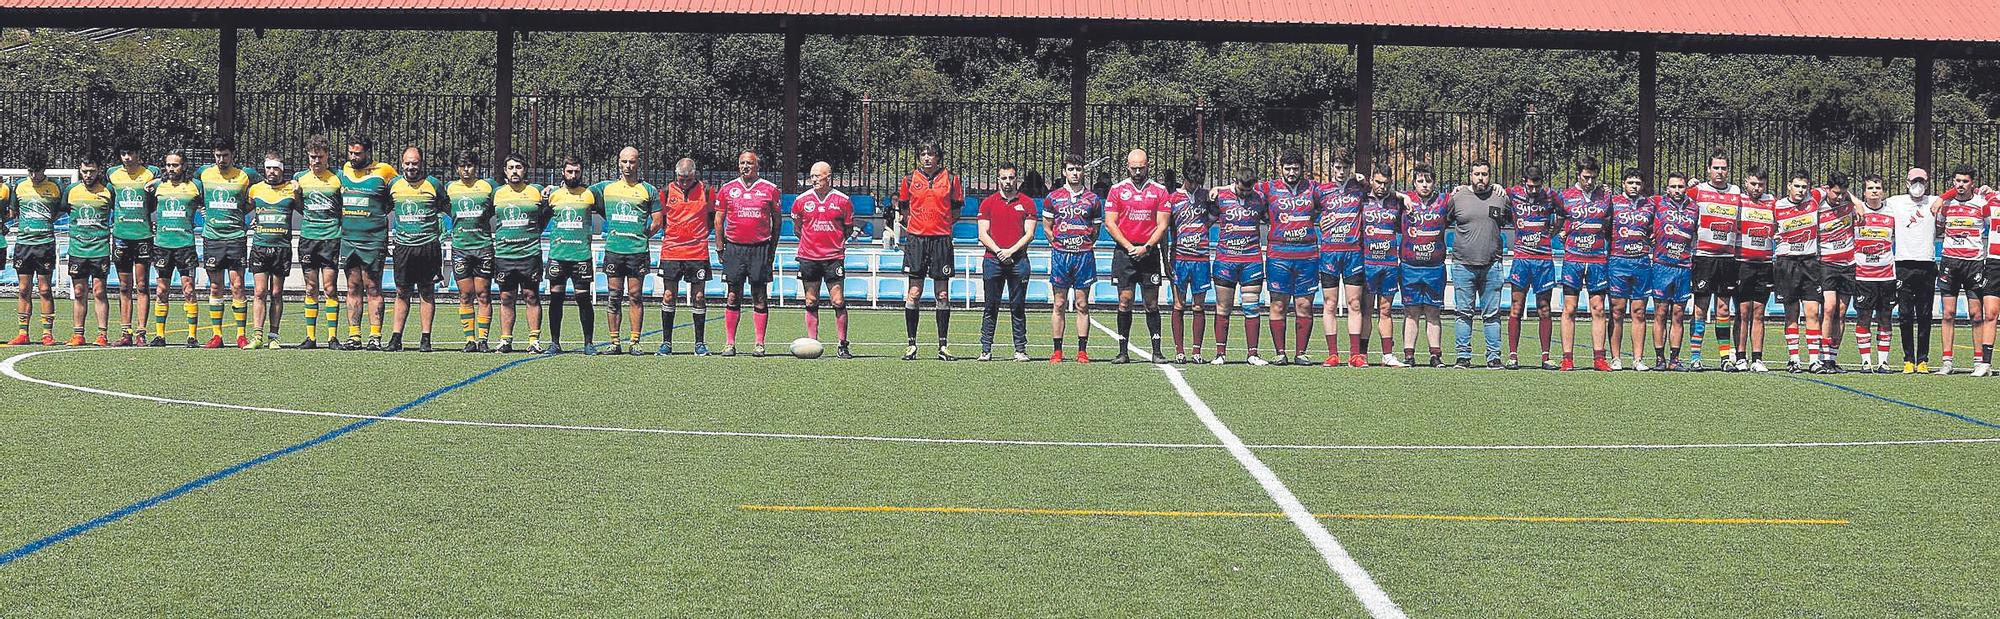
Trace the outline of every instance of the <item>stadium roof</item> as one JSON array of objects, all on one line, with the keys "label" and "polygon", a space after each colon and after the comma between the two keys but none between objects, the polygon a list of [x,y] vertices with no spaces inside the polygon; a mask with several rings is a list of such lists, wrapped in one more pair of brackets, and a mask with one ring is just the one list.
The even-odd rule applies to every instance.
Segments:
[{"label": "stadium roof", "polygon": [[485,30],[503,26],[529,30],[572,30],[919,34],[1209,40],[1371,42],[1379,44],[1570,49],[1636,49],[1649,44],[1663,51],[1880,56],[2000,57],[2000,31],[1986,26],[2000,21],[2000,2],[1884,2],[1880,0],[1650,0],[1603,3],[1589,0],[957,0],[0,0],[0,21],[16,26],[80,27],[457,29]]}]

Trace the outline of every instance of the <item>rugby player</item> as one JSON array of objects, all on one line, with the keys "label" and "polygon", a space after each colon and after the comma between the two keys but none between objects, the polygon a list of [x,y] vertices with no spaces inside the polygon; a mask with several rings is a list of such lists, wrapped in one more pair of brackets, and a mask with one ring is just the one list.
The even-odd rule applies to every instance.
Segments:
[{"label": "rugby player", "polygon": [[29,343],[29,329],[38,301],[42,336],[38,342],[44,346],[55,346],[52,282],[56,260],[55,230],[64,190],[60,183],[46,176],[47,155],[39,150],[27,154],[23,161],[29,175],[15,182],[4,198],[0,198],[0,220],[10,219],[14,221],[15,242],[13,262],[19,281],[17,300],[19,318],[17,336],[8,344],[21,345]]},{"label": "rugby player", "polygon": [[1779,228],[1776,212],[1777,199],[1766,190],[1768,174],[1763,167],[1752,165],[1744,171],[1738,226],[1738,272],[1735,302],[1737,309],[1734,325],[1738,340],[1743,341],[1743,357],[1723,369],[1727,371],[1767,372],[1768,368],[1762,363],[1764,345],[1764,320],[1767,305],[1774,287],[1773,261]]},{"label": "rugby player", "polygon": [[350,139],[346,145],[347,162],[340,171],[342,220],[339,268],[344,269],[349,286],[347,293],[348,339],[343,349],[360,350],[363,346],[359,335],[365,297],[369,331],[366,350],[381,350],[381,334],[383,318],[383,298],[380,279],[384,264],[390,214],[393,209],[389,186],[398,173],[389,163],[371,161],[372,143],[365,139]]},{"label": "rugby player", "polygon": [[1050,363],[1062,363],[1065,314],[1074,310],[1077,346],[1076,363],[1090,363],[1088,352],[1090,290],[1097,280],[1095,246],[1103,220],[1103,208],[1101,198],[1083,183],[1086,163],[1080,155],[1072,153],[1065,156],[1063,166],[1064,184],[1045,196],[1040,214],[1044,235],[1049,239],[1052,252],[1049,279],[1051,286],[1053,351],[1049,359]]},{"label": "rugby player", "polygon": [[[1265,205],[1268,236],[1266,276],[1271,303],[1270,329],[1273,337],[1273,348],[1281,365],[1291,362],[1285,352],[1283,329],[1287,315],[1310,321],[1311,299],[1318,290],[1328,265],[1340,268],[1332,277],[1338,279],[1351,258],[1355,276],[1359,278],[1359,202],[1354,200],[1350,214],[1336,223],[1322,219],[1320,188],[1304,176],[1304,160],[1301,154],[1289,150],[1280,156],[1280,178],[1262,181],[1255,187],[1256,201]],[[1336,256],[1323,258],[1320,232],[1330,226],[1340,230],[1342,238],[1352,238],[1352,247],[1346,247]],[[1256,366],[1269,365],[1257,353],[1253,339],[1247,363]],[[1329,366],[1338,364],[1337,356],[1330,351],[1328,359]]]},{"label": "rugby player", "polygon": [[541,326],[540,284],[543,271],[542,230],[549,215],[542,187],[525,182],[526,160],[518,155],[511,155],[504,160],[505,183],[496,189],[492,197],[493,219],[493,280],[498,286],[498,315],[501,343],[496,352],[512,353],[517,298],[525,305],[529,332],[529,353],[544,353],[540,338]]},{"label": "rugby player", "polygon": [[[2000,196],[1983,187],[1975,191],[1988,205],[1985,222],[1988,230],[1984,255],[1982,279],[1984,284],[1980,292],[1982,300],[1980,315],[1982,319],[1975,331],[1975,343],[1978,356],[1972,375],[1983,377],[1991,374],[1992,351],[1994,347],[1996,316],[2000,316],[2000,235],[1990,232],[2000,225],[2000,208],[1994,205],[2000,201]],[[1955,188],[1954,192],[1963,193]]]},{"label": "rugby player", "polygon": [[150,346],[165,346],[165,330],[170,292],[178,274],[186,325],[186,347],[196,347],[197,306],[194,300],[197,257],[194,245],[195,210],[201,207],[203,193],[184,152],[174,151],[163,158],[163,177],[147,185],[147,210],[153,214],[154,236],[152,250],[152,267],[155,271],[153,300],[154,335]]},{"label": "rugby player", "polygon": [[213,143],[214,164],[201,168],[196,174],[203,192],[202,260],[208,281],[208,314],[212,335],[205,348],[215,349],[223,346],[223,295],[226,286],[231,316],[235,327],[234,347],[249,348],[246,333],[247,314],[244,277],[247,255],[248,189],[261,180],[256,173],[234,165],[234,143],[225,137]]},{"label": "rugby player", "polygon": [[[323,136],[314,135],[304,145],[309,166],[294,177],[303,198],[299,229],[298,256],[304,280],[303,310],[305,326],[305,338],[298,347],[309,350],[317,347],[316,339],[323,331],[328,349],[342,349],[338,334],[341,294],[339,290],[340,248],[343,222],[340,174],[333,170],[329,144]],[[324,331],[318,329],[323,319]]]},{"label": "rugby player", "polygon": [[1509,354],[1506,369],[1520,369],[1518,349],[1522,328],[1522,321],[1531,294],[1535,300],[1540,329],[1541,369],[1556,369],[1550,354],[1552,325],[1550,293],[1556,284],[1553,262],[1553,245],[1559,225],[1556,193],[1542,186],[1543,174],[1540,167],[1531,164],[1524,169],[1521,184],[1508,190],[1509,219],[1516,231],[1512,262],[1507,275],[1507,283],[1511,290],[1508,326]]},{"label": "rugby player", "polygon": [[[1213,278],[1216,290],[1215,323],[1215,357],[1209,362],[1217,366],[1226,363],[1229,322],[1236,308],[1241,306],[1248,353],[1247,359],[1258,359],[1259,321],[1260,301],[1264,278],[1264,231],[1260,227],[1267,223],[1265,203],[1255,189],[1257,174],[1255,169],[1240,168],[1232,185],[1212,189],[1210,202],[1215,205],[1218,233]],[[1330,330],[1327,335],[1330,344],[1334,335]]]},{"label": "rugby player", "polygon": [[[1652,330],[1655,358],[1654,369],[1662,371],[1683,371],[1692,369],[1680,361],[1681,345],[1686,315],[1686,305],[1692,297],[1691,266],[1698,241],[1700,208],[1688,195],[1688,176],[1677,171],[1668,175],[1664,193],[1650,199],[1654,208],[1654,243],[1653,262],[1647,294],[1656,307]],[[1671,357],[1666,351],[1671,345]]]},{"label": "rugby player", "polygon": [[396,290],[390,339],[384,349],[391,352],[404,351],[403,335],[412,298],[419,303],[420,352],[432,352],[431,332],[435,313],[435,285],[442,280],[443,256],[440,242],[444,232],[443,216],[451,210],[450,197],[441,180],[424,175],[424,152],[412,145],[402,153],[400,161],[401,175],[392,181],[389,191],[392,201],[393,217],[390,236]]},{"label": "rugby player", "polygon": [[[982,200],[977,219],[978,240],[986,250],[982,263],[982,280],[984,291],[979,361],[990,361],[998,314],[1004,292],[1011,319],[1011,330],[1015,361],[1028,362],[1025,298],[1030,269],[1027,247],[1033,239],[1033,221],[1037,219],[1037,210],[1033,200],[1019,191],[1022,179],[1017,165],[1004,162],[996,169],[999,190]],[[845,225],[853,225],[849,213]],[[815,307],[810,300],[807,307]]]},{"label": "rugby player", "polygon": [[1105,225],[1118,249],[1114,254],[1111,266],[1113,284],[1117,288],[1119,303],[1117,327],[1119,349],[1113,364],[1130,363],[1130,335],[1133,319],[1134,294],[1142,299],[1147,311],[1146,320],[1151,337],[1151,359],[1162,360],[1159,297],[1161,281],[1167,271],[1164,254],[1160,245],[1172,223],[1167,188],[1149,178],[1149,161],[1144,150],[1134,149],[1125,157],[1128,177],[1111,186],[1105,197]]},{"label": "rugby player", "polygon": [[96,337],[91,343],[100,347],[108,345],[109,306],[106,295],[106,281],[111,271],[111,245],[114,192],[105,184],[101,163],[93,158],[88,158],[78,164],[78,182],[66,188],[57,204],[60,214],[70,217],[68,255],[68,269],[73,289],[73,330],[67,344],[71,346],[84,346],[87,313],[94,310],[96,319]]},{"label": "rugby player", "polygon": [[1445,230],[1450,218],[1450,198],[1437,190],[1434,170],[1428,164],[1419,164],[1412,169],[1414,190],[1404,195],[1406,207],[1402,221],[1401,291],[1405,311],[1403,343],[1403,357],[1414,360],[1416,333],[1421,324],[1425,332],[1429,355],[1428,367],[1442,366],[1442,345],[1441,304],[1445,281]]},{"label": "rugby player", "polygon": [[[846,243],[855,225],[855,209],[848,195],[833,188],[831,164],[823,161],[814,163],[808,174],[812,189],[794,199],[791,214],[798,239],[797,255],[802,296],[805,304],[807,336],[818,341],[823,287],[832,300],[838,341],[837,358],[852,359],[848,337],[848,313],[844,292]],[[1017,338],[1024,338],[1025,334],[1017,334]]]},{"label": "rugby player", "polygon": [[1648,371],[1642,352],[1646,340],[1647,306],[1646,289],[1650,283],[1654,220],[1653,202],[1643,194],[1643,173],[1637,168],[1625,168],[1621,175],[1621,192],[1609,199],[1610,240],[1607,264],[1609,278],[1608,293],[1612,319],[1607,326],[1607,346],[1612,350],[1611,371],[1620,370],[1623,355],[1620,337],[1622,333],[1631,339],[1632,368],[1637,371]]},{"label": "rugby player", "polygon": [[[1346,332],[1349,342],[1349,363],[1356,367],[1365,367],[1368,341],[1366,324],[1375,310],[1366,301],[1366,271],[1362,254],[1363,228],[1361,200],[1370,190],[1368,183],[1351,175],[1352,157],[1345,148],[1335,150],[1330,180],[1316,185],[1319,273],[1317,282],[1304,282],[1308,286],[1315,283],[1324,291],[1320,318],[1328,344],[1327,368],[1341,365],[1333,316],[1344,301],[1347,312]],[[1300,320],[1295,330],[1295,352],[1300,353],[1291,362],[1307,366],[1311,362],[1303,357],[1304,343],[1311,333],[1310,308],[1313,290],[1302,288],[1303,294],[1291,295],[1293,304],[1285,304],[1277,298],[1276,272],[1273,266],[1273,304],[1271,322],[1274,349],[1279,355],[1278,364],[1286,364],[1281,315],[1288,312],[1296,313]],[[1281,170],[1289,172],[1281,160]]]},{"label": "rugby player", "polygon": [[658,268],[663,285],[661,306],[663,337],[655,355],[671,356],[673,336],[677,326],[677,303],[681,284],[686,283],[686,294],[691,307],[694,342],[693,355],[704,356],[710,354],[705,340],[706,326],[706,283],[711,279],[709,241],[714,228],[715,202],[708,187],[699,178],[693,159],[683,158],[676,163],[676,179],[667,185],[661,195],[661,207],[656,213],[656,229],[663,231]]},{"label": "rugby player", "polygon": [[[1886,190],[1881,176],[1870,174],[1862,177],[1863,203],[1858,213],[1855,231],[1855,286],[1853,301],[1857,314],[1855,333],[1858,347],[1861,353],[1861,372],[1885,374],[1892,372],[1888,365],[1891,312],[1895,303],[1897,280],[1894,253],[1896,217],[1888,210]],[[1871,363],[1869,357],[1871,343],[1875,356]],[[1989,299],[1991,304],[2000,299]],[[1999,303],[1993,309],[2000,310]]]},{"label": "rugby player", "polygon": [[274,151],[266,152],[262,164],[262,180],[252,186],[247,193],[251,213],[250,248],[248,267],[252,277],[251,348],[279,349],[280,324],[284,311],[284,294],[285,281],[292,267],[292,225],[295,213],[301,210],[302,196],[294,177],[286,173],[281,155]]},{"label": "rugby player", "polygon": [[[1400,286],[1401,232],[1406,205],[1402,194],[1389,190],[1393,179],[1391,170],[1386,165],[1378,165],[1371,173],[1367,192],[1361,202],[1364,282],[1362,296],[1366,308],[1374,313],[1376,331],[1381,341],[1381,358],[1384,367],[1409,367],[1394,354],[1392,306]],[[1297,352],[1303,355],[1303,338]]]},{"label": "rugby player", "polygon": [[1562,360],[1558,369],[1565,371],[1574,370],[1574,349],[1575,315],[1581,297],[1588,295],[1587,306],[1591,316],[1590,331],[1594,371],[1611,371],[1605,352],[1608,321],[1605,294],[1610,284],[1608,264],[1608,222],[1610,214],[1610,191],[1597,182],[1601,167],[1594,157],[1585,157],[1577,162],[1576,183],[1563,190],[1558,196],[1558,214],[1564,251],[1560,281],[1563,292],[1563,315],[1561,327]]},{"label": "rugby player", "polygon": [[[1175,347],[1175,363],[1206,363],[1202,353],[1207,321],[1206,307],[1208,293],[1214,288],[1214,274],[1211,261],[1213,251],[1209,237],[1218,217],[1217,205],[1205,185],[1205,164],[1198,158],[1183,162],[1181,182],[1169,181],[1172,228],[1171,245],[1173,312],[1171,320]],[[1193,315],[1192,356],[1188,356],[1183,342],[1188,313]]]},{"label": "rugby player", "polygon": [[1821,300],[1821,329],[1824,339],[1820,350],[1824,358],[1819,365],[1819,373],[1836,374],[1845,372],[1837,362],[1848,303],[1855,286],[1855,229],[1857,212],[1853,197],[1847,191],[1848,177],[1845,173],[1835,172],[1830,174],[1817,212]]},{"label": "rugby player", "polygon": [[477,176],[482,163],[476,151],[466,149],[459,152],[455,166],[456,180],[446,184],[445,192],[450,204],[452,218],[450,231],[452,272],[459,292],[459,319],[465,344],[461,352],[484,352],[489,350],[488,338],[492,317],[490,289],[494,271],[493,226],[493,198],[496,187],[492,181]]},{"label": "rugby player", "polygon": [[575,287],[575,299],[584,336],[582,350],[587,355],[597,354],[594,338],[595,315],[591,237],[591,214],[600,210],[598,196],[584,183],[580,158],[568,155],[563,162],[560,184],[544,187],[547,236],[549,243],[546,278],[549,288],[544,312],[551,337],[544,352],[551,354],[561,354],[564,305],[569,299],[570,288]]},{"label": "rugby player", "polygon": [[[628,347],[631,355],[642,354],[638,346],[643,332],[643,297],[645,278],[649,270],[648,245],[652,234],[657,231],[655,214],[659,207],[659,192],[653,185],[639,179],[639,150],[628,145],[619,152],[617,162],[618,178],[597,183],[590,189],[596,196],[596,212],[602,217],[605,243],[603,266],[609,295],[607,322],[612,355],[624,353]],[[629,340],[620,345],[621,326],[629,332]]]},{"label": "rugby player", "polygon": [[[1792,172],[1786,186],[1787,196],[1773,204],[1776,234],[1774,273],[1774,292],[1783,309],[1786,345],[1788,354],[1787,372],[1796,373],[1816,369],[1823,335],[1821,280],[1818,260],[1819,198],[1812,189],[1810,174],[1804,171]],[[1802,329],[1809,361],[1803,366],[1800,360],[1800,340]]]},{"label": "rugby player", "polygon": [[953,228],[965,199],[963,185],[958,176],[942,165],[943,149],[935,143],[926,143],[918,148],[918,167],[904,178],[899,187],[895,208],[885,213],[893,229],[899,225],[909,236],[904,241],[904,269],[908,280],[904,300],[904,312],[907,347],[903,360],[915,360],[917,355],[916,343],[920,301],[923,297],[925,279],[932,280],[939,360],[955,361],[947,346],[951,310],[949,298],[949,280],[954,273],[952,239]]},{"label": "rugby player", "polygon": [[[717,230],[716,241],[721,255],[727,292],[725,299],[725,348],[722,356],[737,355],[735,343],[744,289],[747,283],[752,297],[755,344],[753,355],[760,357],[765,354],[764,340],[768,322],[768,285],[772,278],[781,193],[773,183],[758,176],[760,158],[754,151],[744,151],[737,157],[739,176],[716,189],[718,206],[714,215],[713,227]],[[939,293],[942,298],[945,287],[940,279]],[[914,344],[905,359],[913,359]],[[946,357],[941,341],[940,357]],[[946,244],[948,254],[949,239],[947,235]]]},{"label": "rugby player", "polygon": [[1725,152],[1719,149],[1710,156],[1707,182],[1687,188],[1686,194],[1697,206],[1700,213],[1692,272],[1692,296],[1695,306],[1688,347],[1691,351],[1688,370],[1699,372],[1704,369],[1701,359],[1707,326],[1714,323],[1719,355],[1724,369],[1733,369],[1734,361],[1732,342],[1730,306],[1734,299],[1739,277],[1737,260],[1737,228],[1740,218],[1742,189],[1728,182],[1729,160]]},{"label": "rugby player", "polygon": [[112,261],[119,283],[121,335],[116,346],[145,345],[151,305],[150,267],[153,232],[151,212],[147,208],[146,187],[160,176],[159,168],[143,164],[137,147],[128,145],[120,150],[120,167],[107,173],[107,184],[113,192]]},{"label": "rugby player", "polygon": [[1941,251],[1943,255],[1938,278],[1941,295],[1943,351],[1937,375],[1950,375],[1954,370],[1955,326],[1960,293],[1965,294],[1968,318],[1977,326],[1983,319],[1982,309],[1976,299],[1986,285],[1983,261],[1987,236],[1986,224],[1992,209],[1985,194],[1975,191],[1976,168],[1966,163],[1953,168],[1952,180],[1953,188],[1942,196],[1934,211],[1942,231]]}]

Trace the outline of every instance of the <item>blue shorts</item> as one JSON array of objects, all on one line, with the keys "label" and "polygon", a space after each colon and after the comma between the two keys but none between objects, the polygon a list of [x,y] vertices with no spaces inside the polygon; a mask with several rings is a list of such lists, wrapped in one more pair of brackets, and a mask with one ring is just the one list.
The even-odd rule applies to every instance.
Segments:
[{"label": "blue shorts", "polygon": [[1218,260],[1213,265],[1213,285],[1234,288],[1259,285],[1263,283],[1265,278],[1265,266],[1263,262],[1231,262]]},{"label": "blue shorts", "polygon": [[1517,258],[1511,263],[1506,282],[1511,287],[1517,290],[1523,290],[1537,294],[1546,293],[1554,288],[1556,281],[1553,262],[1546,258]]},{"label": "blue shorts", "polygon": [[1595,294],[1603,293],[1609,286],[1609,269],[1607,264],[1575,262],[1565,261],[1562,265],[1561,286],[1572,293],[1579,291]]},{"label": "blue shorts", "polygon": [[1093,286],[1097,280],[1095,251],[1081,252],[1052,251],[1049,279],[1052,288],[1056,290],[1085,290]]},{"label": "blue shorts", "polygon": [[1646,298],[1647,289],[1650,284],[1651,260],[1643,258],[1629,258],[1611,257],[1608,262],[1609,280],[1609,295],[1612,299],[1625,300],[1642,300]]},{"label": "blue shorts", "polygon": [[1434,266],[1415,266],[1405,265],[1400,268],[1402,302],[1406,306],[1440,307],[1445,283],[1445,269],[1442,265]]},{"label": "blue shorts", "polygon": [[1292,259],[1270,258],[1268,262],[1268,289],[1271,294],[1299,297],[1311,297],[1319,291],[1319,282],[1317,276],[1318,260],[1308,258],[1304,259]]},{"label": "blue shorts", "polygon": [[1207,259],[1177,259],[1173,261],[1172,288],[1178,294],[1185,294],[1190,297],[1209,294],[1213,287],[1211,262]]},{"label": "blue shorts", "polygon": [[1364,277],[1364,288],[1368,293],[1384,297],[1393,297],[1400,288],[1401,274],[1399,265],[1371,265],[1364,265],[1363,271]]},{"label": "blue shorts", "polygon": [[1319,260],[1319,272],[1322,276],[1320,282],[1324,286],[1330,286],[1330,281],[1335,278],[1348,285],[1361,285],[1364,272],[1364,262],[1360,251],[1344,251],[1342,252],[1321,252]]},{"label": "blue shorts", "polygon": [[1669,265],[1655,263],[1651,267],[1647,296],[1656,301],[1683,304],[1692,299],[1691,274],[1689,267]]}]

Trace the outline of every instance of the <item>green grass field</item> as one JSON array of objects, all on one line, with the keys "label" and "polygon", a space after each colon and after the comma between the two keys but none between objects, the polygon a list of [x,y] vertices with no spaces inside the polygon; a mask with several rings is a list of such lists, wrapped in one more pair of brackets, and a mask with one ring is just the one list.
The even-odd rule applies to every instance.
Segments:
[{"label": "green grass field", "polygon": [[[1287,368],[901,361],[901,314],[857,311],[852,321],[860,359],[614,357],[157,349],[0,348],[13,372],[0,385],[0,615],[15,616],[467,616],[916,615],[1366,616],[1369,610],[1169,381],[1171,371],[1270,470],[1401,610],[1415,617],[1960,617],[2000,615],[1990,576],[2000,561],[1999,499],[2000,382],[1928,376],[1837,376]],[[771,317],[774,351],[804,331],[798,311],[780,310]],[[956,313],[954,351],[977,354],[978,313]],[[1030,315],[1032,354],[1047,354],[1047,314]],[[440,345],[456,341],[455,305],[440,310]],[[1112,337],[1095,332],[1092,356],[1109,359]],[[143,399],[147,397],[279,409],[262,411]],[[1766,339],[1781,364],[1783,337]],[[303,334],[294,315],[285,341]]]}]

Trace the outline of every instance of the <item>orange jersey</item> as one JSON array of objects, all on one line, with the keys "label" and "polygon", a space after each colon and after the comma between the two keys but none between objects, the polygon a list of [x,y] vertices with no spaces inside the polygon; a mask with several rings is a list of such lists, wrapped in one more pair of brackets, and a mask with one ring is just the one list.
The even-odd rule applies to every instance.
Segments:
[{"label": "orange jersey", "polygon": [[963,186],[958,177],[947,169],[941,168],[934,176],[926,177],[921,170],[912,171],[902,182],[898,194],[898,200],[908,205],[908,219],[904,223],[904,229],[908,234],[926,236],[951,236],[956,212],[965,199]]},{"label": "orange jersey", "polygon": [[664,233],[660,254],[661,260],[692,260],[705,261],[709,259],[709,239],[712,233],[712,221],[713,209],[712,196],[704,183],[698,181],[685,191],[678,182],[667,182],[661,189],[663,207],[660,212],[665,221],[663,227]]}]

